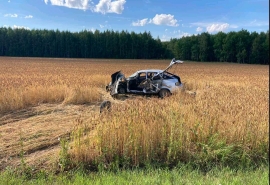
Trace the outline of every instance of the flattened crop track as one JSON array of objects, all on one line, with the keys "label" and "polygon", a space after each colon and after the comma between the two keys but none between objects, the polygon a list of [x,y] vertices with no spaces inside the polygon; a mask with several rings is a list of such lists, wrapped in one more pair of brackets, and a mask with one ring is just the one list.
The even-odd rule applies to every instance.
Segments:
[{"label": "flattened crop track", "polygon": [[87,118],[90,112],[98,112],[99,103],[95,104],[89,105],[73,105],[51,104],[44,104],[31,108],[10,113],[0,116],[0,170],[4,170],[8,166],[12,166],[14,167],[20,164],[22,151],[25,162],[30,165],[32,164],[39,165],[39,164],[48,165],[56,161],[60,150],[59,142],[59,138],[68,137],[70,133],[76,124],[75,120],[79,118]]},{"label": "flattened crop track", "polygon": [[[19,166],[22,158],[22,151],[24,160],[29,166],[48,168],[58,160],[60,149],[60,138],[68,138],[77,123],[76,120],[80,119],[82,120],[89,119],[90,114],[99,114],[100,101],[93,104],[75,105],[53,104],[44,104],[26,109],[15,111],[0,115],[0,171],[4,170],[6,167],[10,166],[14,167]],[[134,99],[138,97],[131,95],[127,96],[120,96],[116,99],[113,99],[107,92],[100,90],[103,100],[110,100],[113,104],[124,103],[126,99]]]}]

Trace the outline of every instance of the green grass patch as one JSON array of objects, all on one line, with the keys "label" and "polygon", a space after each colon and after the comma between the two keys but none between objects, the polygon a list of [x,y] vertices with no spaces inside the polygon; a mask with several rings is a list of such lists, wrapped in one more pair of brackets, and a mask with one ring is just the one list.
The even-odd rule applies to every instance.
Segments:
[{"label": "green grass patch", "polygon": [[220,169],[216,168],[212,169],[206,173],[199,170],[191,169],[188,165],[184,165],[170,170],[166,169],[150,169],[121,170],[113,172],[109,171],[93,172],[88,173],[80,171],[70,171],[56,175],[44,172],[39,172],[30,178],[26,176],[17,174],[13,171],[7,170],[0,174],[0,184],[10,184],[8,185],[17,184],[15,185],[21,184],[25,185],[30,184],[38,184],[42,185],[53,184],[75,184],[104,184],[108,185],[123,184],[193,184],[214,184],[218,185],[220,184],[224,185],[229,184],[244,184],[246,185],[251,184],[264,185],[269,184],[269,171],[268,166],[262,166],[254,170],[234,170],[227,168]]}]

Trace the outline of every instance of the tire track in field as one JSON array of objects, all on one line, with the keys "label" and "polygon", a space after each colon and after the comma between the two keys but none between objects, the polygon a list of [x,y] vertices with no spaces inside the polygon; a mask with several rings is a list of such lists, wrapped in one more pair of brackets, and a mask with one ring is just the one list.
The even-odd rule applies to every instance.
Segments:
[{"label": "tire track in field", "polygon": [[[35,107],[31,107],[26,109],[10,112],[0,117],[0,172],[9,166],[14,167],[19,166],[22,158],[21,155],[23,151],[23,157],[27,165],[32,165],[36,167],[48,168],[48,167],[53,165],[58,159],[60,148],[60,138],[69,138],[69,136],[75,127],[79,119],[81,120],[85,120],[89,119],[89,116],[99,116],[99,107],[101,102],[97,102],[93,104],[74,105],[54,104],[42,104]],[[126,99],[136,99],[137,95],[120,95],[117,99],[113,99],[108,92],[104,90],[100,90],[102,100],[108,100],[115,104],[124,104]]]},{"label": "tire track in field", "polygon": [[[38,152],[41,156],[43,151],[45,153],[50,153],[51,148],[58,148],[60,143],[59,138],[68,137],[76,124],[76,119],[81,118],[86,118],[91,113],[98,112],[98,105],[73,105],[51,104],[42,104],[42,105],[24,110],[18,111],[5,116],[1,118],[2,123],[0,126],[0,170],[4,169],[8,166],[16,166],[20,158],[21,153],[24,152],[25,161],[32,163],[38,162],[39,157],[34,154]],[[46,157],[47,160],[50,160]]]}]

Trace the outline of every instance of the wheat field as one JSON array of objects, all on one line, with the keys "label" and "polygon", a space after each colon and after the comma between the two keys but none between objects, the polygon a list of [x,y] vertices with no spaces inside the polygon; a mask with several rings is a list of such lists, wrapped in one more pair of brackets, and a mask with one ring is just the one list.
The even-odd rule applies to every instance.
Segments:
[{"label": "wheat field", "polygon": [[[27,162],[35,166],[42,156],[51,156],[37,165],[44,166],[55,156],[59,158],[60,140],[68,135],[69,141],[68,156],[70,163],[64,165],[83,163],[89,165],[100,163],[109,168],[114,165],[127,166],[143,166],[148,164],[157,163],[176,165],[179,161],[185,163],[192,162],[204,166],[208,164],[242,164],[256,163],[262,161],[268,161],[269,147],[269,66],[243,64],[186,62],[182,65],[173,67],[171,71],[180,76],[186,90],[196,92],[195,96],[188,94],[183,91],[165,99],[160,99],[156,97],[131,96],[123,99],[112,99],[105,91],[105,85],[110,82],[110,74],[120,70],[127,76],[141,69],[164,69],[169,65],[170,60],[120,60],[98,59],[74,59],[22,58],[0,57],[0,147],[2,151],[0,155],[0,165],[1,169],[9,165],[19,165],[19,154],[23,151]],[[99,114],[98,107],[103,100],[112,100],[112,112]],[[39,152],[39,158],[35,155]]]}]

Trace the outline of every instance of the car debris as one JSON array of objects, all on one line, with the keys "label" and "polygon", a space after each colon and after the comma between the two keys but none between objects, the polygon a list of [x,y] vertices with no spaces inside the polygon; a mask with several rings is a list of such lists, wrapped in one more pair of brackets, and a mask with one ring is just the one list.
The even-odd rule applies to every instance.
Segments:
[{"label": "car debris", "polygon": [[160,97],[163,98],[170,95],[183,87],[180,77],[167,71],[175,64],[181,64],[184,62],[180,60],[176,60],[173,58],[170,63],[168,67],[164,70],[156,69],[149,69],[136,71],[136,72],[127,78],[125,78],[124,74],[120,71],[115,72],[111,76],[111,81],[106,87],[106,91],[109,92],[112,97],[114,97],[119,94],[156,94]]},{"label": "car debris", "polygon": [[100,113],[101,113],[105,111],[111,111],[111,102],[108,100],[106,100],[102,102],[100,106]]}]

